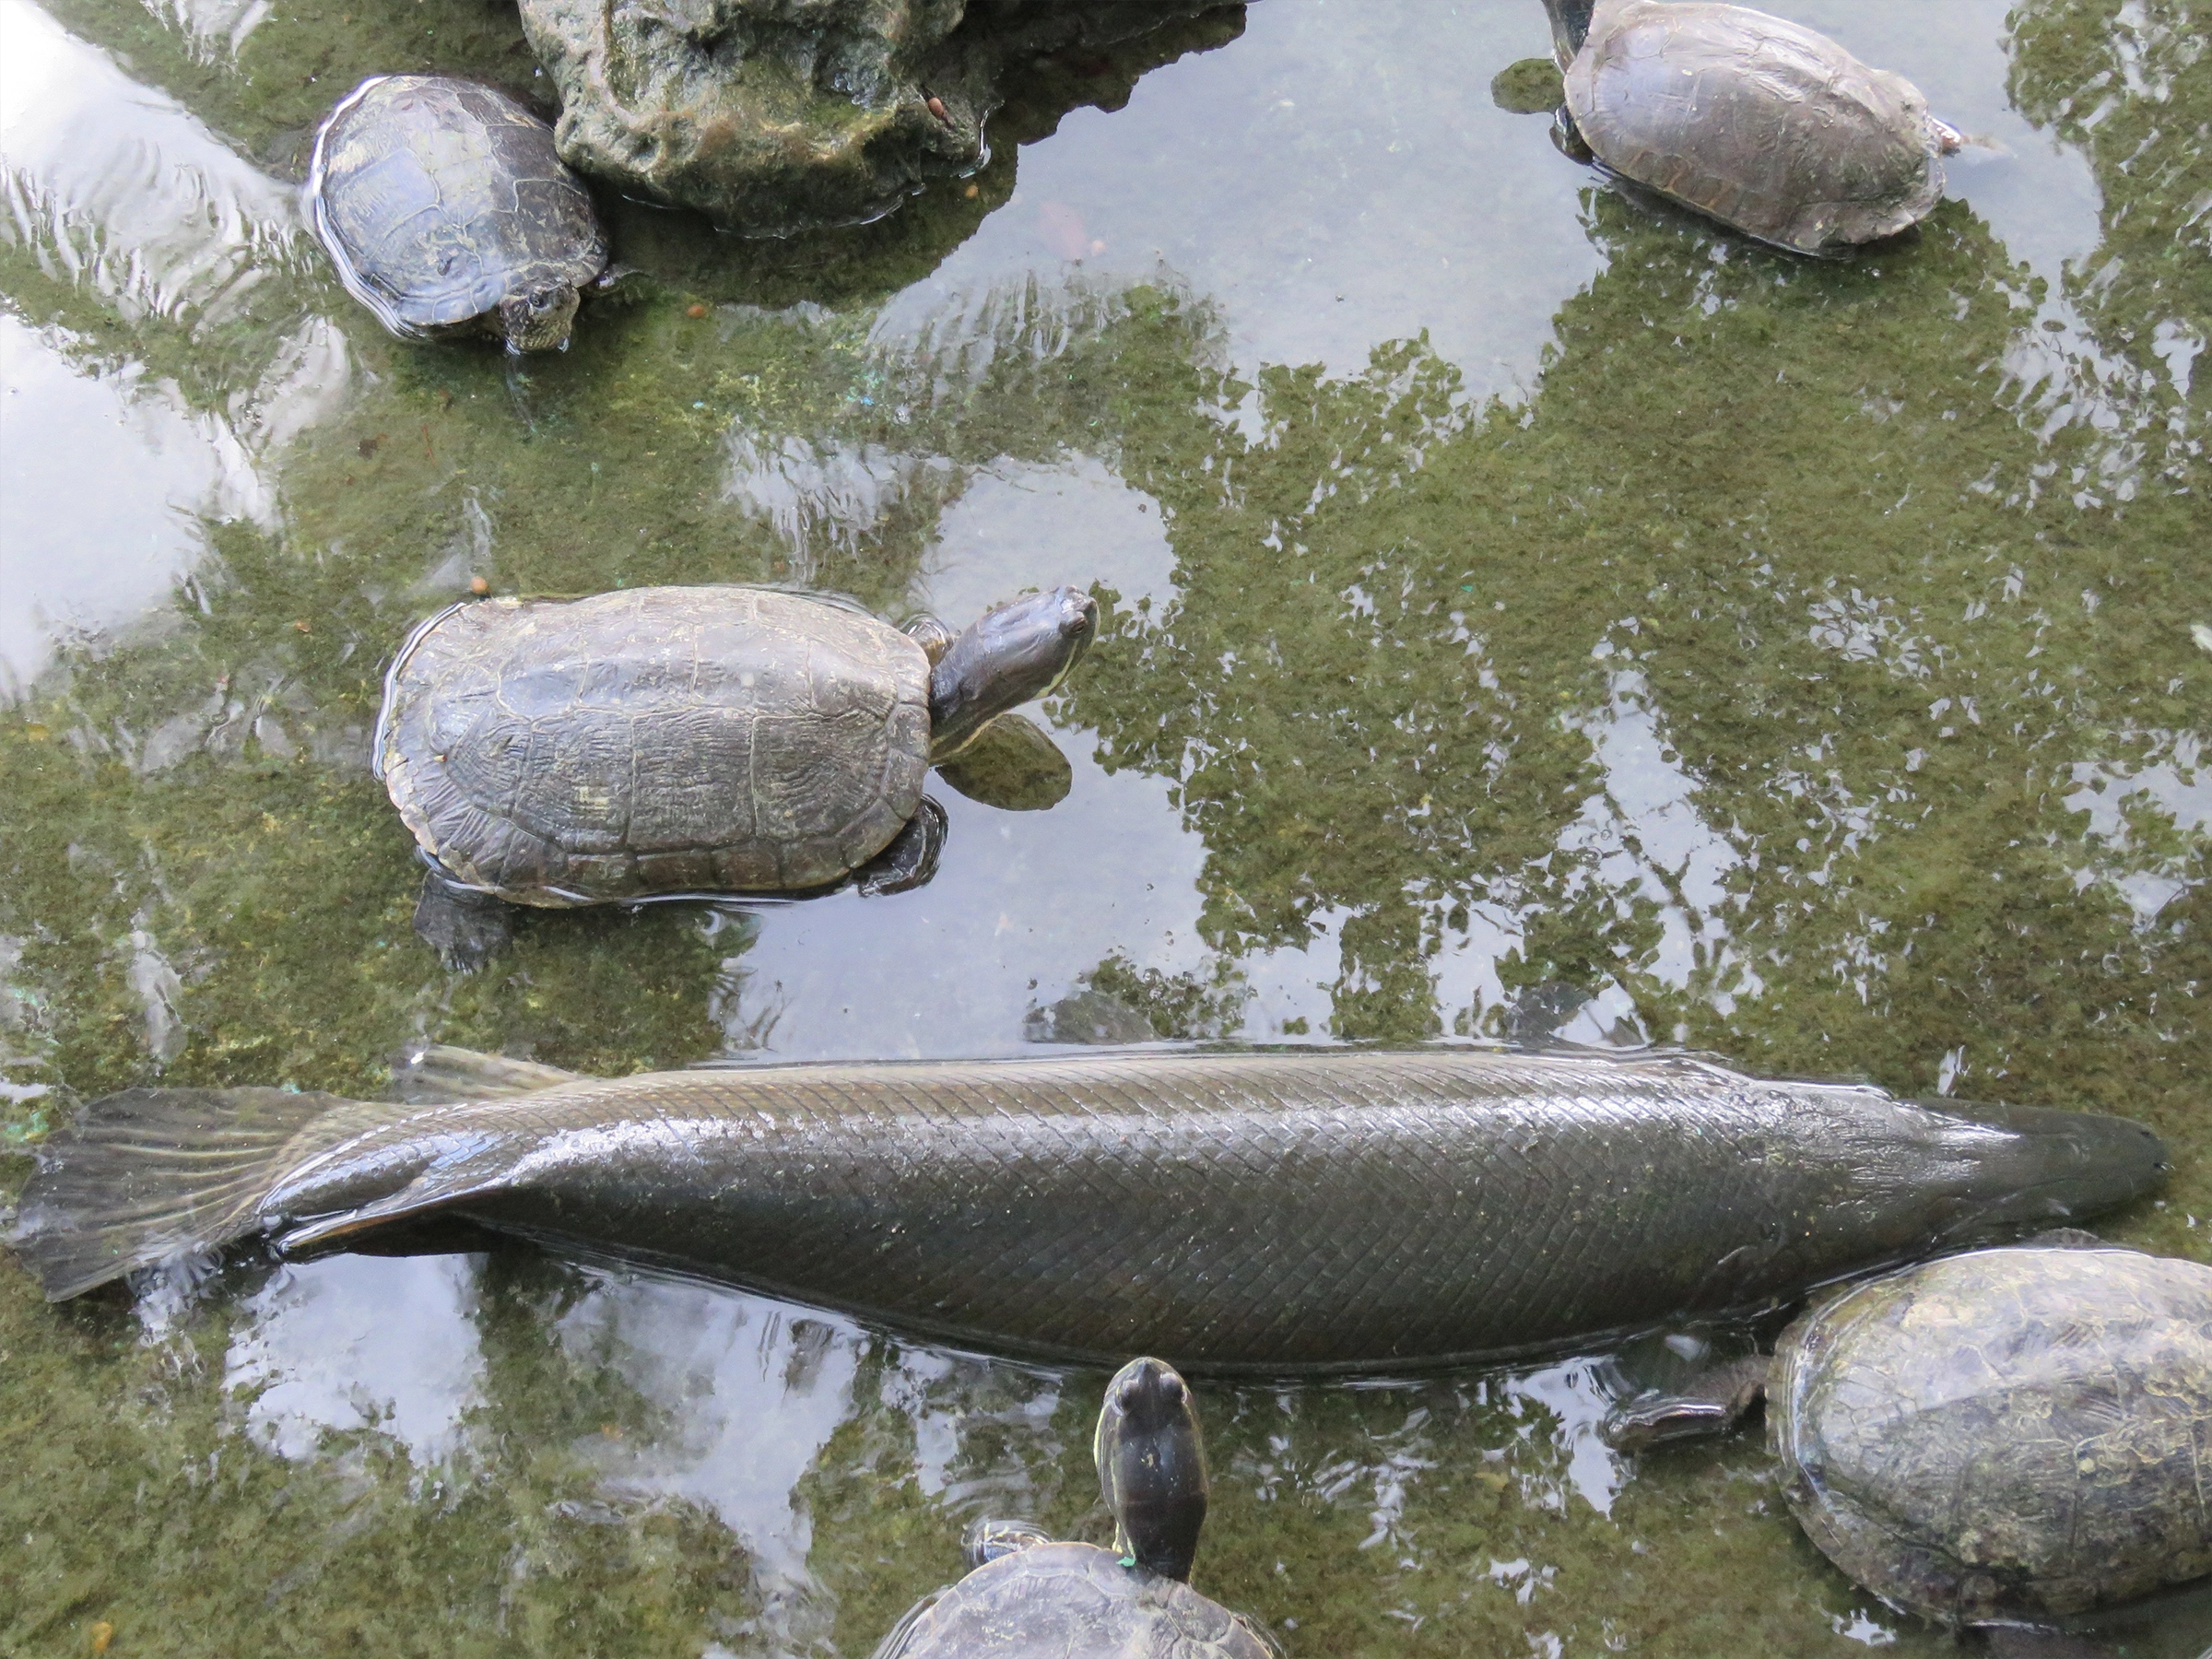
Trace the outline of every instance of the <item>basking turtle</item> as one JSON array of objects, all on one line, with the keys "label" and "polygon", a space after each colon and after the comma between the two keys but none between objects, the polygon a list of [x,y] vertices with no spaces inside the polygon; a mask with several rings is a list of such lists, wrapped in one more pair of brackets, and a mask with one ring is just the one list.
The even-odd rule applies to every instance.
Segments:
[{"label": "basking turtle", "polygon": [[[922,794],[928,768],[968,753],[995,717],[1057,687],[1096,633],[1096,603],[1068,586],[998,606],[956,638],[932,618],[898,630],[846,601],[780,589],[723,585],[629,589],[574,600],[497,598],[449,606],[415,629],[389,669],[372,750],[377,772],[443,888],[515,903],[555,908],[713,893],[789,894],[824,888],[858,873],[865,890],[895,891],[928,879],[943,836],[944,814]],[[970,770],[950,780],[965,791],[980,787]]]},{"label": "basking turtle", "polygon": [[1691,0],[1546,0],[1565,85],[1556,134],[1563,149],[1763,241],[1803,253],[1828,256],[1904,230],[1929,214],[1944,192],[1940,157],[1960,147],[1959,134],[1929,115],[1925,99],[1907,79],[1864,65],[1833,41],[1800,26],[1743,6]]},{"label": "basking turtle", "polygon": [[1207,1477],[1194,1406],[1182,1376],[1163,1362],[1147,1357],[1124,1365],[1109,1383],[1093,1441],[1102,1496],[1116,1523],[1114,1547],[1051,1540],[1028,1524],[985,1521],[971,1528],[965,1544],[972,1572],[912,1608],[879,1646],[874,1659],[985,1659],[989,1655],[1054,1655],[1058,1659],[1277,1659],[1278,1649],[1256,1625],[1192,1590],[1187,1581],[1207,1505]]},{"label": "basking turtle", "polygon": [[1607,1439],[1626,1449],[1725,1427],[1766,1395],[1771,1445],[1786,1465],[1788,1502],[1806,1534],[1841,1569],[1891,1606],[1948,1626],[2035,1625],[2127,1599],[2212,1571],[2212,1517],[2201,1497],[2200,1448],[2212,1451],[2212,1267],[2141,1253],[2078,1234],[1942,1258],[1859,1284],[1799,1318],[1783,1333],[1774,1354],[1718,1370],[1688,1394],[1646,1394],[1623,1404],[1607,1421]]},{"label": "basking turtle", "polygon": [[566,347],[581,294],[612,285],[607,245],[589,194],[556,153],[552,128],[512,100],[477,83],[441,76],[395,75],[368,78],[339,104],[318,131],[305,197],[309,217],[347,290],[395,335],[409,340],[481,332],[501,336],[513,352]]}]

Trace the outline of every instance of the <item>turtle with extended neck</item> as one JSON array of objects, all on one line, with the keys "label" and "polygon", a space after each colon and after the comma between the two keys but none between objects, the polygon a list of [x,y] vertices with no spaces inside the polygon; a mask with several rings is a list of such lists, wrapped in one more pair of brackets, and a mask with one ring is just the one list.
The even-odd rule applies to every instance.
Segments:
[{"label": "turtle with extended neck", "polygon": [[[453,606],[415,629],[389,669],[374,743],[375,768],[432,873],[417,928],[462,962],[497,947],[504,934],[503,904],[559,908],[724,894],[796,896],[854,881],[867,893],[898,892],[928,880],[944,838],[945,814],[922,790],[933,764],[961,792],[989,799],[993,769],[973,760],[1018,705],[1051,692],[1077,663],[1097,630],[1097,605],[1067,586],[1001,605],[957,636],[932,618],[896,629],[845,600],[778,589],[732,586],[634,588],[571,601],[503,598]],[[1033,729],[1010,745],[1033,778],[1036,746],[1051,742]],[[1031,790],[1008,806],[1050,805]]]},{"label": "turtle with extended neck", "polygon": [[912,1608],[880,1645],[874,1659],[989,1659],[993,1656],[1054,1654],[1059,1659],[1277,1659],[1279,1651],[1257,1625],[1193,1590],[1188,1582],[1208,1500],[1208,1480],[1196,1410],[1182,1377],[1161,1360],[1142,1357],[1124,1365],[1109,1383],[1092,1442],[1103,1498],[1116,1525],[1112,1547],[1053,1540],[1024,1523],[983,1521],[970,1528],[966,1549],[973,1571]]},{"label": "turtle with extended neck", "polygon": [[[1834,257],[1859,244],[1899,234],[1927,216],[1944,194],[1941,157],[1960,147],[1960,135],[1929,114],[1925,97],[1901,76],[1868,66],[1830,39],[1794,23],[1746,7],[1700,0],[1545,0],[1565,88],[1553,130],[1561,149],[1760,240],[1801,253]],[[1525,93],[1514,82],[1493,93],[1512,108]]]},{"label": "turtle with extended neck", "polygon": [[1606,1439],[1623,1451],[1727,1429],[1765,1397],[1770,1444],[1783,1464],[1789,1506],[1810,1538],[1841,1570],[1892,1606],[1951,1628],[1978,1630],[1997,1651],[2027,1656],[2102,1653],[2059,1622],[2212,1572],[2212,1515],[2203,1500],[2199,1448],[2212,1444],[2212,1267],[2147,1254],[2069,1232],[1944,1258],[1862,1282],[1801,1316],[1782,1334],[1773,1353],[1715,1368],[1681,1393],[1647,1393],[1622,1403],[1606,1420]]}]

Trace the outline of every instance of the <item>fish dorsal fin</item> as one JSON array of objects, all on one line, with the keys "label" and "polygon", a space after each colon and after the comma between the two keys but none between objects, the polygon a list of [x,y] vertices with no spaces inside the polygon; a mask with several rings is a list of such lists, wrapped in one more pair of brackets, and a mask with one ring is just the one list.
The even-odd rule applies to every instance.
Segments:
[{"label": "fish dorsal fin", "polygon": [[399,1100],[415,1104],[437,1104],[526,1094],[581,1079],[582,1074],[533,1062],[445,1044],[416,1043],[404,1048],[392,1061],[393,1086]]}]

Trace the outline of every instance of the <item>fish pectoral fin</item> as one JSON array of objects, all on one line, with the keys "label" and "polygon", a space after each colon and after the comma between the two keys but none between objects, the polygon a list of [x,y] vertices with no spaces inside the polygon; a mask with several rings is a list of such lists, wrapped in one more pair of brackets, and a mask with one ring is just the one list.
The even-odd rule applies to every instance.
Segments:
[{"label": "fish pectoral fin", "polygon": [[582,1079],[584,1075],[541,1064],[446,1044],[415,1043],[401,1050],[391,1062],[394,1087],[400,1100],[411,1104],[438,1104],[523,1095]]}]

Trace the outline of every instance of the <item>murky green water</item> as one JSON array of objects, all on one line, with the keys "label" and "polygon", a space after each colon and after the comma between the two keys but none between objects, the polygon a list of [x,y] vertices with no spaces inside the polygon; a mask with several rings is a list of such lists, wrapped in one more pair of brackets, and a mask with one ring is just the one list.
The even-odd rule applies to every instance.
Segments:
[{"label": "murky green water", "polygon": [[[872,228],[752,243],[636,206],[614,212],[619,252],[660,279],[653,298],[587,316],[568,356],[512,372],[494,350],[398,347],[343,297],[291,197],[312,123],[363,73],[423,66],[531,82],[512,12],[485,0],[0,0],[0,1134],[19,1146],[95,1094],[148,1079],[382,1089],[385,1057],[417,1034],[612,1072],[731,1057],[1012,1053],[1061,1020],[1130,1036],[1406,1041],[1442,1034],[1690,1042],[1769,1072],[1868,1074],[1890,1088],[2130,1112],[2174,1143],[2172,1191],[2119,1234],[2206,1256],[2212,783],[2200,750],[2212,686],[2203,347],[2212,326],[2212,61],[2187,0],[1794,0],[1778,7],[1915,76],[1978,145],[1921,238],[1837,267],[1783,259],[1599,187],[1487,87],[1547,40],[1536,0],[1263,0],[1100,61],[1050,62],[995,128],[995,159]],[[1097,1536],[1087,1431],[1101,1379],[961,1357],[752,1297],[566,1266],[521,1251],[488,1257],[340,1258],[52,1309],[0,1268],[0,1652],[137,1654],[864,1655],[906,1604],[955,1573],[962,1524],[1010,1512]],[[893,899],[539,919],[486,971],[447,972],[409,932],[418,872],[365,759],[380,673],[406,625],[482,575],[503,593],[709,580],[807,580],[959,621],[1027,584],[1093,581],[1118,602],[1109,637],[1050,712],[1077,782],[1054,811],[1001,815],[945,793],[953,834],[935,884]],[[1796,1535],[1756,1439],[1623,1465],[1594,1439],[1616,1364],[1596,1357],[1386,1388],[1202,1388],[1218,1479],[1198,1583],[1322,1655],[1938,1653],[1947,1644],[1854,1591]],[[2202,1596],[2130,1623],[2128,1654],[2195,1655],[2212,1638]]]}]

